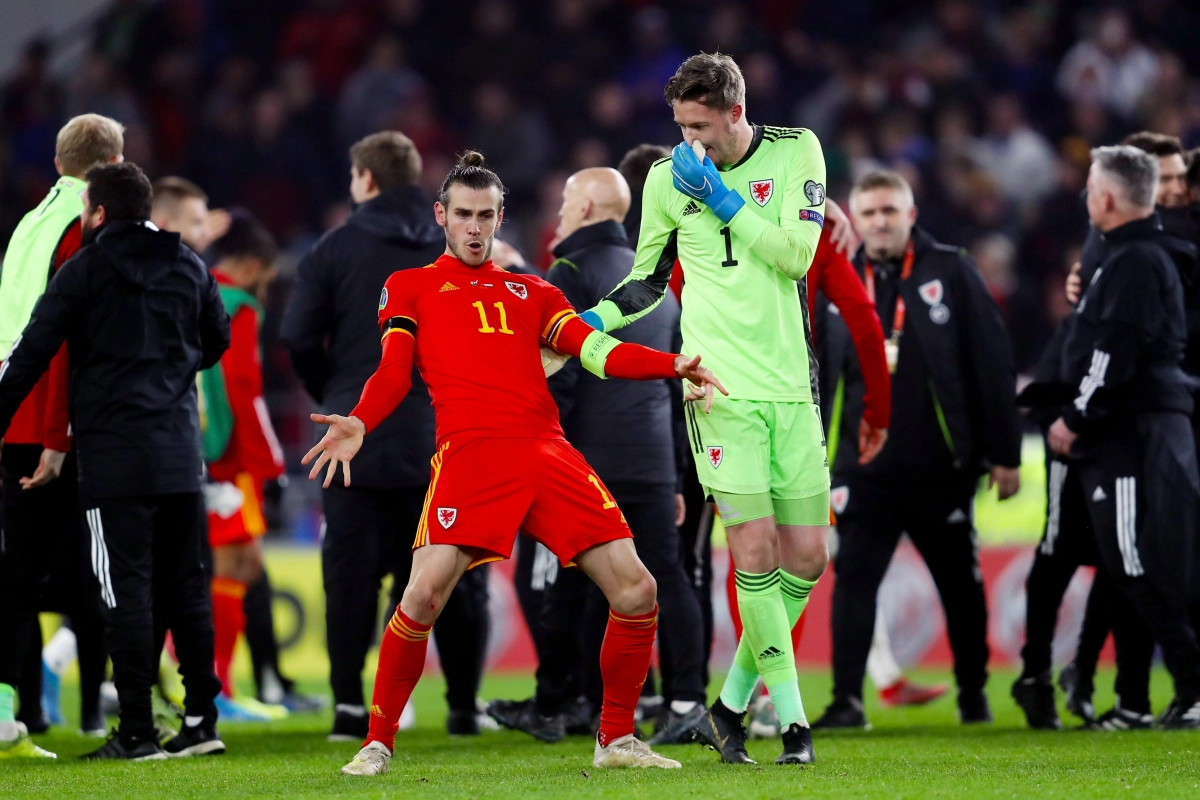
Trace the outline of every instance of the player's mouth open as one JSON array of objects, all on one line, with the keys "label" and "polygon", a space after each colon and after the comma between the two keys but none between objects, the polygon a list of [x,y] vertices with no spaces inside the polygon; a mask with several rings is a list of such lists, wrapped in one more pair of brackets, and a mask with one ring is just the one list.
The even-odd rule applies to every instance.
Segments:
[{"label": "player's mouth open", "polygon": [[483,249],[483,242],[473,241],[467,243],[466,246],[467,249],[474,254],[482,253]]}]

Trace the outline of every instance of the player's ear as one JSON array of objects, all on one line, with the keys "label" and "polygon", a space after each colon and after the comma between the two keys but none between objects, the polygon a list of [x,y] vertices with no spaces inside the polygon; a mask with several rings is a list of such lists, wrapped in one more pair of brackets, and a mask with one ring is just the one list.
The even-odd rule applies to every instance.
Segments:
[{"label": "player's ear", "polygon": [[738,103],[731,107],[730,112],[729,110],[731,120],[734,124],[738,123],[745,115],[745,109],[744,104]]},{"label": "player's ear", "polygon": [[439,201],[435,201],[434,208],[436,222],[443,228],[446,226],[446,211],[444,206]]}]

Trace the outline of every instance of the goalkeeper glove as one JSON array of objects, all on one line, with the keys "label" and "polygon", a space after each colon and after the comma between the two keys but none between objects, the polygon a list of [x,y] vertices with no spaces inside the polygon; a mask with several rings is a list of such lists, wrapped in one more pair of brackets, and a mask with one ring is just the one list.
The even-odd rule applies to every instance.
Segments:
[{"label": "goalkeeper glove", "polygon": [[684,142],[674,147],[671,164],[674,187],[682,193],[702,202],[711,209],[721,221],[727,224],[744,206],[744,200],[736,190],[730,189],[725,186],[711,159],[705,156],[702,162],[693,150]]}]

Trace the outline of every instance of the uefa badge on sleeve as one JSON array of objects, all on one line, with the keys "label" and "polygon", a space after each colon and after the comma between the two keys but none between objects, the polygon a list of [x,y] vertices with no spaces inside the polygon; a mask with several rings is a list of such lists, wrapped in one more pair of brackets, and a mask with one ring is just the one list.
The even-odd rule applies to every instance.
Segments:
[{"label": "uefa badge on sleeve", "polygon": [[386,307],[388,300],[388,292],[386,287],[384,287],[381,294],[379,304],[379,310],[382,311]]},{"label": "uefa badge on sleeve", "polygon": [[930,320],[936,324],[942,325],[950,320],[950,310],[942,301],[944,297],[944,286],[938,278],[918,286],[918,292],[920,296],[930,307]]}]

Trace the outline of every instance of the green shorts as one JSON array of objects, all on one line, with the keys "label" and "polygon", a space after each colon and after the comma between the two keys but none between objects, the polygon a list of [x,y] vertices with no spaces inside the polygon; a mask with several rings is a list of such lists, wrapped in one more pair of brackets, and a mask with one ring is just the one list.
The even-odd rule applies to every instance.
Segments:
[{"label": "green shorts", "polygon": [[714,401],[712,412],[706,415],[697,403],[686,404],[688,433],[700,483],[717,502],[725,524],[735,524],[775,514],[778,523],[804,525],[829,524],[829,472],[825,439],[819,408],[813,403],[718,399]]}]

